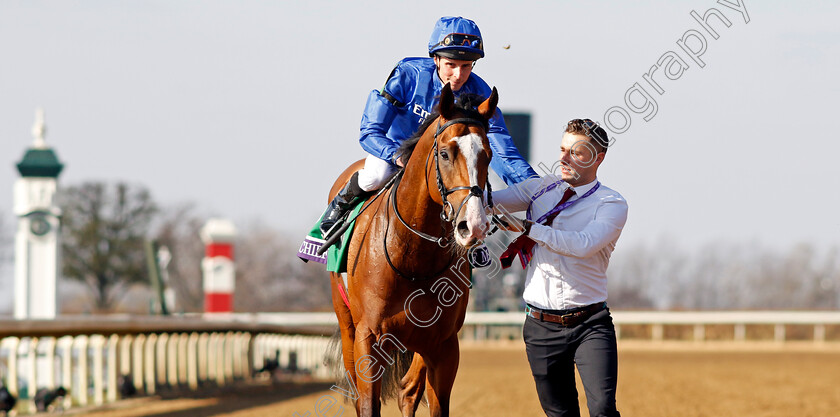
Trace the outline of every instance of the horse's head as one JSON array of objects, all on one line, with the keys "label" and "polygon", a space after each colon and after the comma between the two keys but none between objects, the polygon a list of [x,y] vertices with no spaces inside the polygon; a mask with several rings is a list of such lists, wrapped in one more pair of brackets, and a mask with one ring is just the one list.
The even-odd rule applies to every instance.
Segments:
[{"label": "horse's head", "polygon": [[443,217],[454,224],[454,239],[461,247],[470,248],[486,237],[489,225],[483,202],[489,164],[492,157],[492,153],[487,136],[488,123],[495,113],[499,95],[494,87],[491,95],[474,109],[457,107],[450,87],[448,83],[441,91],[438,119],[429,126],[429,131],[434,133],[434,144],[427,167],[429,184],[437,184],[437,194],[430,189],[430,194],[434,200],[443,206]]}]

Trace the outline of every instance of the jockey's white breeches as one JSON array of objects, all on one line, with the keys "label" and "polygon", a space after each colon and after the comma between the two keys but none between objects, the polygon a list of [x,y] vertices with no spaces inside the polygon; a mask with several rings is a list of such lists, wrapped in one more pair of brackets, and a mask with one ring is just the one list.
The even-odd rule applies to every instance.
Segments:
[{"label": "jockey's white breeches", "polygon": [[392,175],[397,171],[397,167],[373,155],[367,155],[364,168],[358,171],[358,180],[360,188],[369,192],[379,190]]}]

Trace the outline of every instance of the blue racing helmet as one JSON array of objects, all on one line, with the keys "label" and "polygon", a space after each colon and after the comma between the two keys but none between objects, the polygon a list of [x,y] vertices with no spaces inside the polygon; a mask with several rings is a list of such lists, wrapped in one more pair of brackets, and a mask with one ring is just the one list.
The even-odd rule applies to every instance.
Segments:
[{"label": "blue racing helmet", "polygon": [[436,23],[429,41],[429,57],[437,55],[452,59],[474,61],[484,57],[483,42],[479,28],[473,21],[462,17],[442,17]]}]

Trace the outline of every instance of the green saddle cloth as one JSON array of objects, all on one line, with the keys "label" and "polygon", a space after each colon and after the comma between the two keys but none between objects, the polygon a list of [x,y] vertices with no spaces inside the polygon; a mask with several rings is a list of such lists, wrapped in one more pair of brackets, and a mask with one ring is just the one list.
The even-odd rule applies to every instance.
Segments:
[{"label": "green saddle cloth", "polygon": [[[305,261],[313,260],[313,261],[326,264],[326,270],[330,272],[343,273],[347,271],[348,248],[349,244],[355,224],[355,220],[353,220],[338,242],[330,247],[323,256],[319,257],[316,254],[317,250],[322,246],[324,242],[320,230],[320,225],[321,219],[319,219],[305,238],[298,252],[298,257]],[[365,201],[361,201],[352,209],[347,218],[350,219],[355,219],[364,205]],[[472,282],[473,275],[470,267],[470,281]]]},{"label": "green saddle cloth", "polygon": [[[355,220],[353,220],[338,242],[330,247],[326,253],[326,267],[327,271],[332,272],[342,273],[347,271],[348,246],[355,224]],[[320,229],[321,218],[320,217],[306,237],[304,245],[308,242],[317,241],[323,242],[323,238]],[[349,214],[348,219],[355,219],[361,209],[364,205],[365,201],[360,201],[352,210]],[[302,246],[298,256],[305,259],[313,260],[308,256],[301,256],[304,246]],[[314,259],[318,262],[324,263],[324,260]]]}]

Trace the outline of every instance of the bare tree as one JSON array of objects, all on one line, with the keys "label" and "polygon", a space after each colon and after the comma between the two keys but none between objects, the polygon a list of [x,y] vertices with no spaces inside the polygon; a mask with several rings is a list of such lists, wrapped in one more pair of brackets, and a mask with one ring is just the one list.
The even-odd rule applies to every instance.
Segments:
[{"label": "bare tree", "polygon": [[128,289],[137,284],[148,285],[144,247],[144,243],[148,235],[151,221],[157,210],[149,192],[143,187],[121,183],[111,186],[101,182],[89,182],[66,188],[59,194],[59,202],[63,215],[62,249],[63,255],[63,276],[86,284],[94,296],[96,311],[107,311],[112,310]]},{"label": "bare tree", "polygon": [[651,292],[653,273],[653,260],[649,255],[642,244],[631,248],[624,248],[621,256],[615,256],[611,262],[608,271],[608,281],[609,303],[612,307],[622,309],[646,309],[654,307],[654,301],[648,293]]},{"label": "bare tree", "polygon": [[[331,306],[329,280],[324,265],[315,263],[304,264],[296,256],[300,237],[290,237],[258,220],[239,228],[234,247],[236,273],[234,299],[234,310],[240,312],[329,310]],[[201,261],[204,256],[204,245],[198,235],[208,217],[196,214],[194,206],[188,204],[164,211],[155,235],[157,243],[168,248],[173,256],[169,266],[169,286],[175,290],[179,310],[190,311],[202,311],[204,299]]]},{"label": "bare tree", "polygon": [[840,248],[834,246],[828,251],[819,271],[819,275],[820,281],[819,286],[821,291],[816,302],[815,306],[819,308],[830,309],[840,309]]},{"label": "bare tree", "polygon": [[297,237],[289,237],[257,220],[242,229],[236,243],[236,275],[235,310],[244,312],[261,311],[331,311],[331,302],[329,278],[324,265],[311,262],[305,264],[295,256],[300,243]]},{"label": "bare tree", "polygon": [[836,247],[823,251],[812,245],[803,243],[781,252],[754,242],[744,243],[711,243],[686,252],[667,239],[650,246],[639,245],[617,252],[610,267],[610,304],[618,308],[699,309],[826,309],[840,307],[840,255]]},{"label": "bare tree", "polygon": [[609,304],[617,308],[636,309],[668,309],[674,307],[674,300],[678,299],[684,290],[678,278],[684,275],[688,257],[674,242],[665,237],[661,237],[651,245],[639,244],[629,247],[621,247],[613,254],[608,271]]},{"label": "bare tree", "polygon": [[204,299],[202,281],[201,261],[204,255],[204,246],[199,237],[200,228],[206,223],[207,217],[195,213],[195,206],[191,204],[183,204],[163,211],[155,235],[155,239],[159,245],[167,247],[171,254],[171,261],[168,266],[168,286],[173,289],[176,295],[176,310],[191,312],[199,312],[203,310],[203,303]]}]

